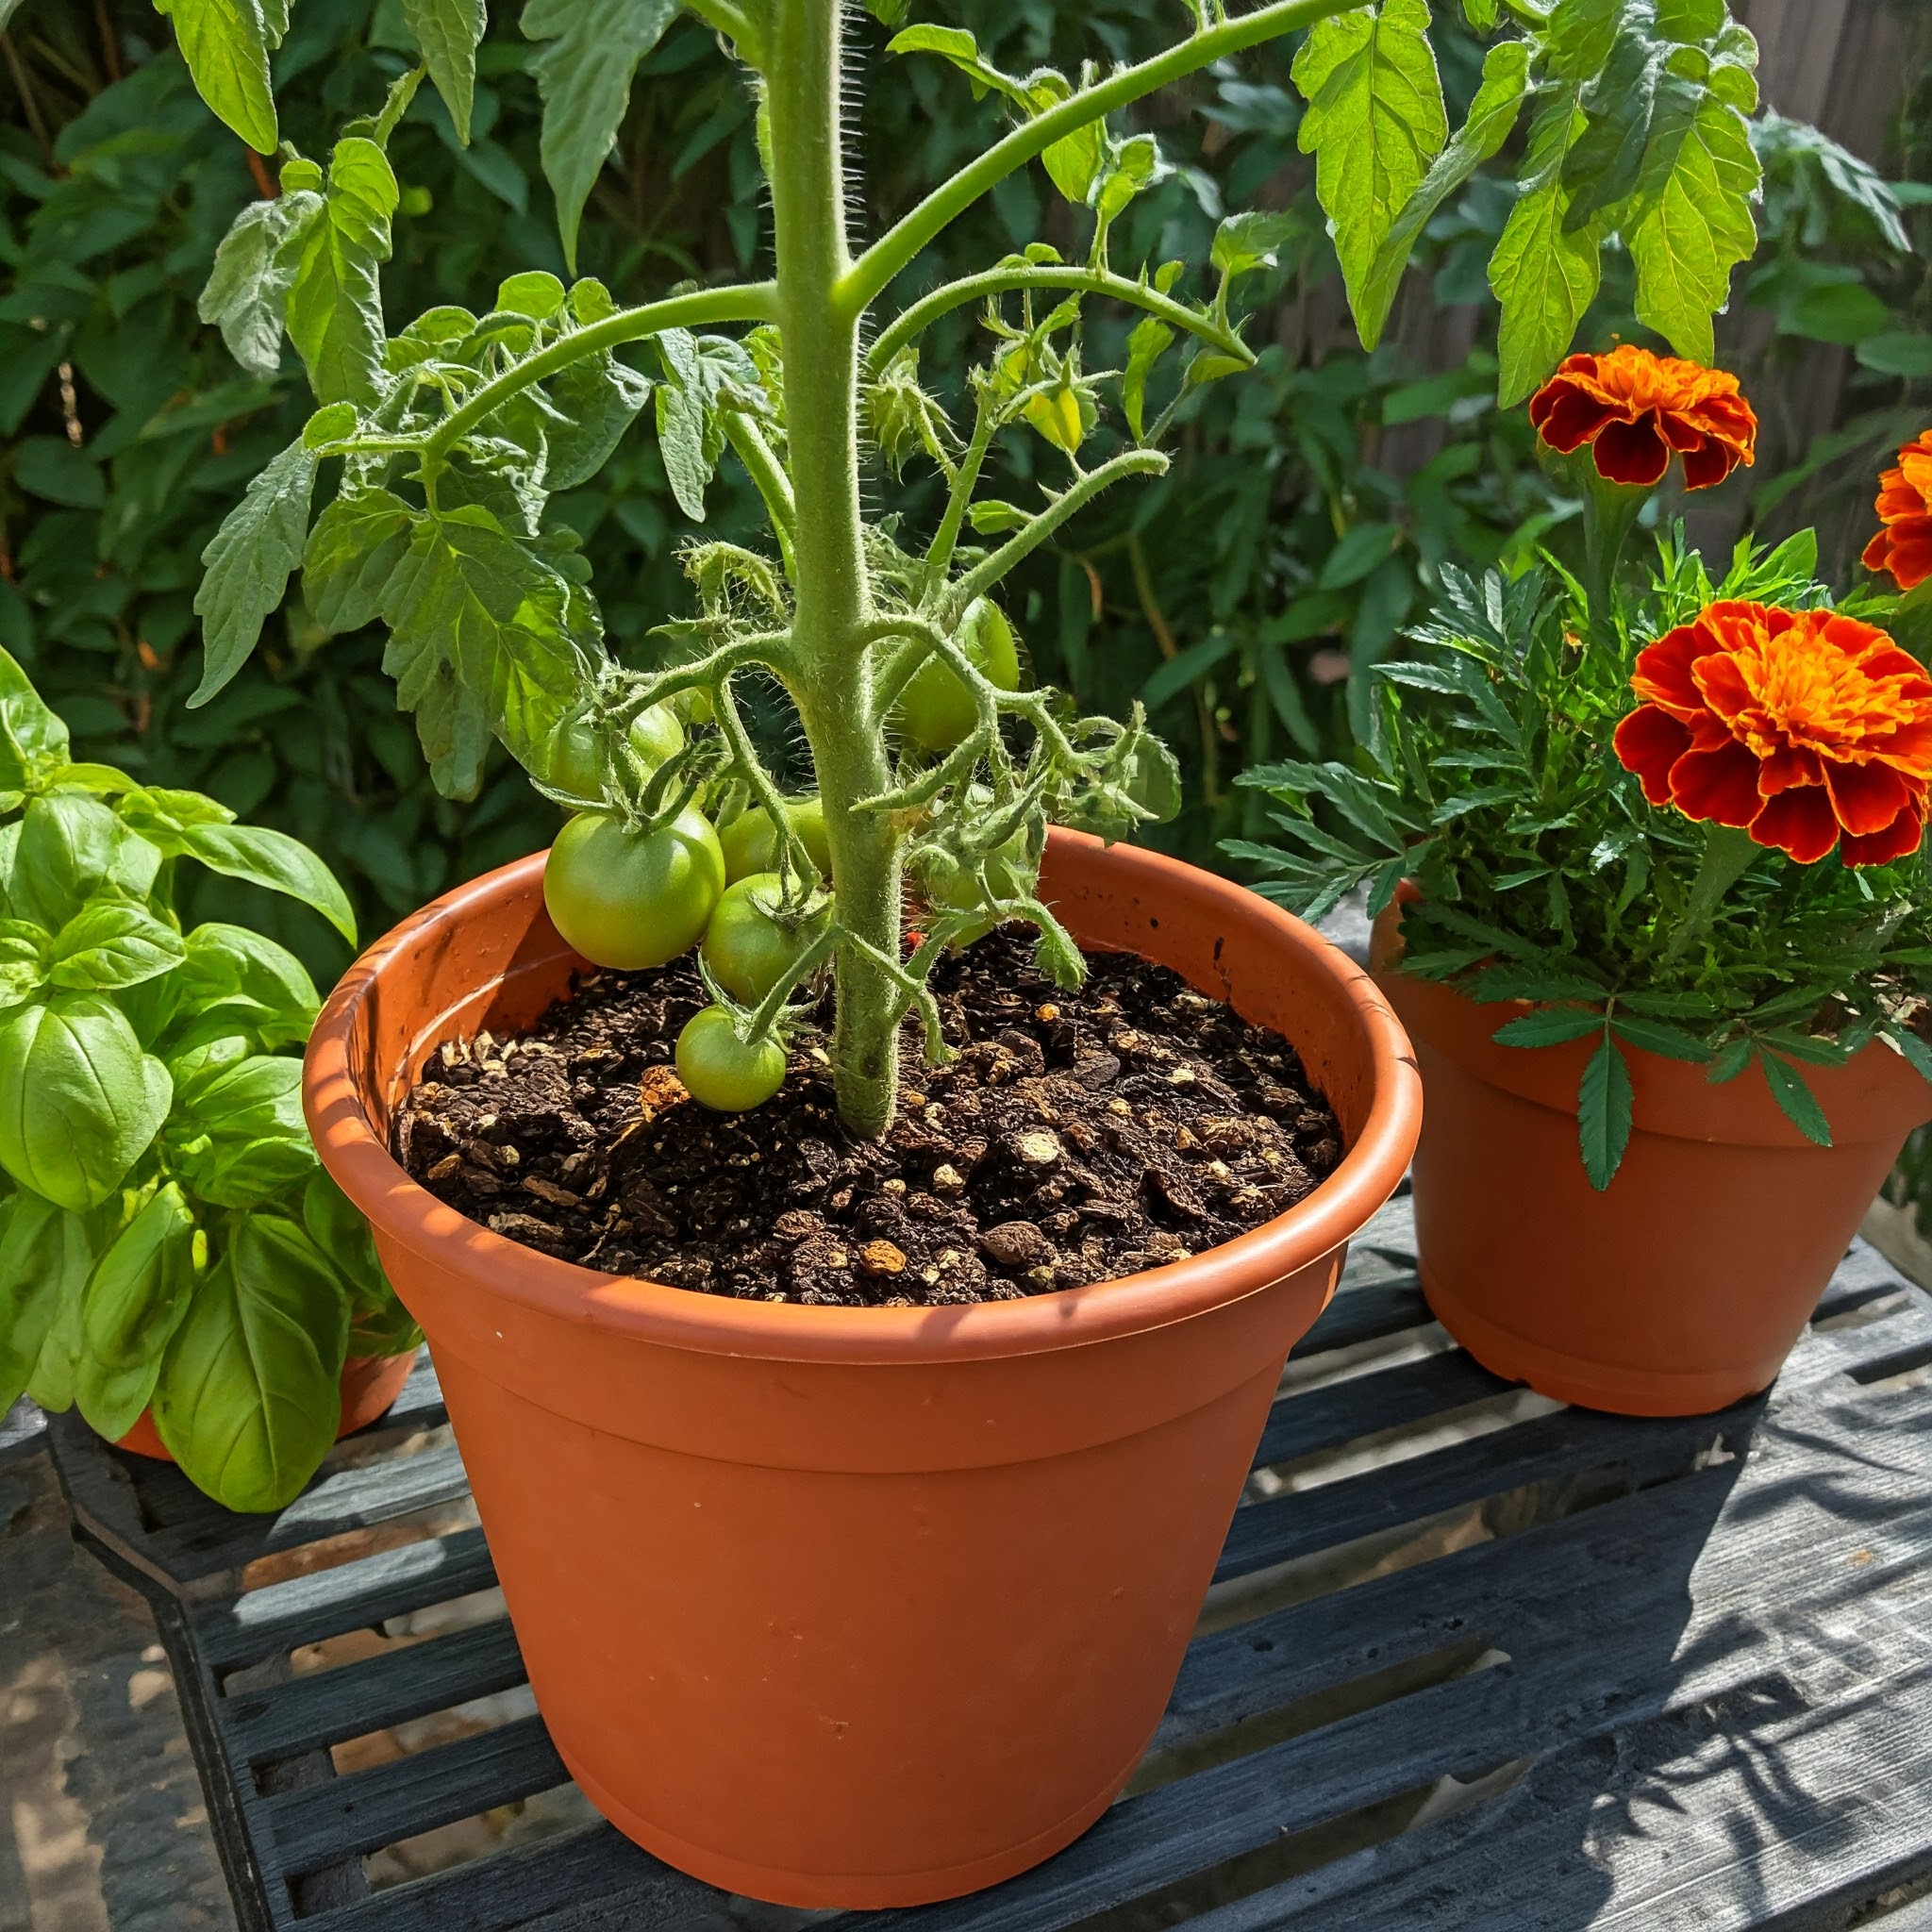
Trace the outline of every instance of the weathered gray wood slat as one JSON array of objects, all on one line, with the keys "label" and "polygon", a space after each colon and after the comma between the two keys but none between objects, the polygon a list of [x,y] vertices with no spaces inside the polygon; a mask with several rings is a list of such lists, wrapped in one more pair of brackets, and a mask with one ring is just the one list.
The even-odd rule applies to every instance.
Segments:
[{"label": "weathered gray wood slat", "polygon": [[382,1622],[493,1587],[496,1573],[480,1530],[471,1529],[400,1546],[250,1591],[235,1600],[193,1614],[195,1642],[212,1666],[229,1668]]},{"label": "weathered gray wood slat", "polygon": [[1424,1325],[1433,1319],[1413,1276],[1400,1276],[1368,1285],[1343,1285],[1291,1354],[1298,1362],[1323,1353],[1385,1338]]},{"label": "weathered gray wood slat", "polygon": [[516,1850],[434,1878],[395,1887],[329,1917],[326,1932],[733,1932],[722,1896],[710,1888],[667,1867],[606,1825]]},{"label": "weathered gray wood slat", "polygon": [[265,1808],[276,1854],[284,1872],[300,1874],[568,1782],[568,1775],[539,1718],[531,1716],[337,1778],[329,1784],[267,1800]]},{"label": "weathered gray wood slat", "polygon": [[1265,1467],[1344,1444],[1389,1428],[1419,1422],[1506,1391],[1512,1386],[1492,1375],[1459,1351],[1451,1350],[1276,1400],[1255,1457],[1256,1467]]},{"label": "weathered gray wood slat", "polygon": [[1742,1424],[1750,1411],[1747,1406],[1722,1415],[1648,1423],[1574,1410],[1548,1415],[1374,1473],[1371,1480],[1338,1483],[1253,1503],[1238,1509],[1215,1575],[1219,1582],[1477,1501],[1522,1483],[1559,1481],[1600,1470],[1618,1482],[1635,1487],[1690,1472],[1700,1454]]},{"label": "weathered gray wood slat", "polygon": [[257,1558],[447,1503],[468,1494],[467,1479],[456,1445],[446,1443],[411,1455],[325,1474],[275,1517],[194,1521],[161,1532],[150,1539],[154,1557],[183,1580],[242,1568]]},{"label": "weathered gray wood slat", "polygon": [[218,1708],[237,1760],[251,1765],[355,1738],[511,1688],[526,1680],[520,1650],[507,1618],[493,1620],[261,1690],[233,1692]]}]

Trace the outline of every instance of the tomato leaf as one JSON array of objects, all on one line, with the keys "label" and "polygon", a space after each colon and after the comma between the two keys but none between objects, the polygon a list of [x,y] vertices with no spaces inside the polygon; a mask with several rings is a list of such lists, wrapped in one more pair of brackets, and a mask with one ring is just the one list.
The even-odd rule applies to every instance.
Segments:
[{"label": "tomato leaf", "polygon": [[303,359],[318,402],[379,402],[385,330],[378,271],[391,254],[391,220],[400,200],[396,177],[381,147],[364,136],[350,136],[338,142],[331,158],[323,211],[304,231],[286,308],[286,330]]},{"label": "tomato leaf", "polygon": [[95,993],[67,993],[19,1009],[0,1028],[0,1164],[21,1185],[75,1212],[87,1212],[109,1198],[151,1142],[168,1113],[173,1085],[161,1062],[143,1053],[138,1037],[117,1007]]},{"label": "tomato leaf", "polygon": [[259,0],[156,0],[157,11],[173,19],[181,53],[200,95],[216,116],[261,155],[275,154],[278,133],[268,64],[269,30]]},{"label": "tomato leaf", "polygon": [[217,248],[213,267],[199,298],[197,312],[203,322],[218,327],[235,361],[249,374],[265,378],[279,371],[289,292],[294,280],[304,242],[324,209],[324,197],[310,191],[295,190],[249,204],[238,214]]},{"label": "tomato leaf", "polygon": [[376,620],[384,587],[406,554],[416,511],[388,490],[373,489],[337,496],[317,517],[302,555],[303,596],[309,614],[332,635],[354,631]]},{"label": "tomato leaf", "polygon": [[256,649],[265,619],[283,602],[289,577],[302,558],[318,458],[300,439],[279,454],[252,482],[202,554],[205,573],[192,607],[203,621],[204,672],[189,701],[191,708],[205,704],[225,687]]},{"label": "tomato leaf", "polygon": [[1529,47],[1524,41],[1507,41],[1491,49],[1484,62],[1483,78],[1464,124],[1408,198],[1376,247],[1354,304],[1357,329],[1365,348],[1374,349],[1379,341],[1411,251],[1428,222],[1446,200],[1469,180],[1478,167],[1499,151],[1514,127],[1529,85]]},{"label": "tomato leaf", "polygon": [[448,110],[459,142],[468,145],[474,102],[476,49],[487,25],[486,0],[402,0],[404,19],[422,54],[430,77]]},{"label": "tomato leaf", "polygon": [[637,65],[657,44],[677,12],[677,0],[527,0],[520,20],[525,38],[548,43],[530,61],[543,105],[540,160],[556,200],[559,232],[567,263],[575,273],[577,234],[585,203],[622,126]]},{"label": "tomato leaf", "polygon": [[1427,37],[1429,11],[1424,0],[1380,0],[1379,6],[1329,18],[1315,25],[1294,60],[1291,78],[1309,105],[1298,137],[1301,151],[1317,156],[1317,197],[1327,216],[1352,306],[1359,307],[1377,251],[1443,146],[1449,133],[1440,75]]}]

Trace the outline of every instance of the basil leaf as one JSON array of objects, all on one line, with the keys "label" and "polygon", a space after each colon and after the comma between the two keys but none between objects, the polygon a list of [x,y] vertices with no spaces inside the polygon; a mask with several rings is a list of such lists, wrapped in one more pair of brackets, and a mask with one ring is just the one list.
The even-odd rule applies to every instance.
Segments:
[{"label": "basil leaf", "polygon": [[129,902],[97,901],[82,908],[53,939],[46,977],[57,987],[84,991],[108,991],[130,987],[171,972],[187,955],[179,933],[139,905]]},{"label": "basil leaf", "polygon": [[202,553],[204,575],[192,608],[203,621],[204,672],[188,702],[192,708],[205,704],[227,684],[254,652],[266,618],[281,605],[290,575],[302,558],[318,458],[300,438],[276,456],[252,482]]},{"label": "basil leaf", "polygon": [[75,1399],[88,1424],[111,1442],[126,1433],[147,1407],[160,1372],[164,1350],[187,1311],[193,1282],[194,1218],[178,1187],[171,1182],[159,1189],[99,1257],[80,1298],[82,1347],[75,1368]]},{"label": "basil leaf", "polygon": [[225,1016],[228,1024],[251,1027],[268,1047],[306,1042],[321,1003],[314,984],[302,963],[283,946],[244,927],[211,922],[195,927],[187,937],[180,980],[182,1008],[200,1018],[213,1013]]},{"label": "basil leaf", "polygon": [[46,953],[52,938],[42,927],[32,922],[0,918],[0,1012],[16,1006],[30,998],[44,982]]},{"label": "basil leaf", "polygon": [[300,1492],[335,1440],[341,1414],[340,1378],[346,1347],[349,1309],[341,1283],[299,1226],[279,1217],[253,1214],[237,1223],[227,1251],[199,1285],[167,1351],[152,1403],[160,1439],[192,1482],[230,1508],[254,1511],[278,1510]]},{"label": "basil leaf", "polygon": [[66,723],[43,702],[12,655],[0,648],[0,791],[31,791],[45,774],[68,762],[70,740]]},{"label": "basil leaf", "polygon": [[118,1188],[167,1117],[173,1084],[162,1062],[143,1053],[139,1040],[119,1008],[98,994],[68,993],[18,1010],[0,1029],[0,1163],[20,1184],[77,1213],[97,1208]]},{"label": "basil leaf", "polygon": [[[0,1202],[0,1415],[5,1413],[37,1376],[36,1366],[62,1308],[76,1296],[91,1259],[83,1221],[25,1189]],[[42,1406],[65,1408],[67,1399]]]},{"label": "basil leaf", "polygon": [[526,0],[521,18],[522,32],[528,40],[550,42],[529,61],[543,104],[540,160],[556,200],[560,238],[568,265],[575,274],[578,226],[591,189],[615,143],[628,103],[631,82],[639,62],[655,47],[677,12],[677,0]]},{"label": "basil leaf", "polygon": [[302,1214],[305,1230],[348,1286],[353,1305],[349,1354],[382,1357],[409,1352],[421,1344],[422,1331],[395,1295],[382,1269],[369,1224],[325,1169],[318,1168],[303,1192]]},{"label": "basil leaf", "polygon": [[356,924],[350,900],[333,874],[311,850],[289,835],[267,828],[228,824],[206,824],[187,827],[177,834],[178,848],[210,870],[296,898],[321,913],[353,945],[356,941]]},{"label": "basil leaf", "polygon": [[169,1168],[197,1198],[218,1206],[243,1208],[262,1206],[311,1173],[317,1164],[301,1108],[302,1062],[287,1056],[255,1055],[226,1063],[210,1060],[192,1072],[183,1061],[184,1085],[162,1139]]},{"label": "basil leaf", "polygon": [[143,900],[154,885],[162,853],[154,845],[127,830],[110,808],[95,799],[77,793],[54,793],[30,800],[23,819],[8,881],[8,895],[13,910],[55,934],[99,894]]}]

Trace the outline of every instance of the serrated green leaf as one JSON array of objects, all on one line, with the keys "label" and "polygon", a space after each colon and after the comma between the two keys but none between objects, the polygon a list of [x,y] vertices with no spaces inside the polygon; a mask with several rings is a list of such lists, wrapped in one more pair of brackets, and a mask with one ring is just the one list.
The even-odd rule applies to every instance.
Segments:
[{"label": "serrated green leaf", "polygon": [[1760,1049],[1757,1056],[1767,1083],[1782,1112],[1808,1141],[1819,1146],[1828,1148],[1834,1144],[1828,1120],[1800,1072],[1776,1053]]},{"label": "serrated green leaf", "polygon": [[1020,84],[982,58],[975,36],[967,29],[923,23],[898,32],[887,45],[889,54],[930,53],[946,60],[968,76],[975,98],[983,98],[987,92],[995,91],[1024,102]]},{"label": "serrated green leaf", "polygon": [[1574,230],[1566,225],[1572,196],[1560,178],[1563,159],[1586,123],[1571,93],[1564,93],[1534,122],[1519,197],[1491,258],[1488,278],[1504,309],[1498,338],[1499,404],[1506,408],[1523,401],[1551,372],[1570,347],[1577,326],[1599,287],[1601,224],[1593,222]]},{"label": "serrated green leaf", "polygon": [[526,0],[520,22],[525,39],[547,43],[529,62],[542,100],[541,167],[554,193],[565,258],[574,274],[581,214],[602,166],[613,148],[627,108],[631,84],[639,63],[654,49],[677,12],[677,0]]},{"label": "serrated green leaf", "polygon": [[1698,1064],[1707,1063],[1713,1057],[1708,1044],[1681,1028],[1663,1021],[1619,1010],[1613,1024],[1613,1030],[1619,1038],[1641,1050],[1672,1059]]},{"label": "serrated green leaf", "polygon": [[1226,217],[1218,225],[1210,249],[1210,265],[1229,282],[1259,268],[1275,266],[1279,248],[1303,229],[1301,218],[1290,212],[1252,210]]},{"label": "serrated green leaf", "polygon": [[1623,1161],[1632,1126],[1634,1101],[1628,1070],[1623,1056],[1607,1033],[1585,1069],[1579,1090],[1579,1142],[1588,1178],[1599,1192],[1608,1188]]},{"label": "serrated green leaf", "polygon": [[1727,306],[1731,274],[1756,248],[1757,237],[1751,204],[1762,178],[1744,117],[1732,106],[1707,92],[1679,123],[1654,133],[1631,207],[1614,215],[1637,270],[1636,308],[1640,320],[1667,339],[1679,355],[1708,364],[1715,355],[1712,317]]},{"label": "serrated green leaf", "polygon": [[188,704],[192,708],[207,703],[228,683],[254,651],[266,618],[283,602],[289,577],[302,558],[318,458],[300,439],[277,456],[251,484],[201,555],[205,572],[192,607],[203,622],[204,673]]},{"label": "serrated green leaf", "polygon": [[322,196],[309,191],[286,191],[276,197],[251,203],[238,215],[217,249],[213,268],[200,296],[197,312],[202,321],[219,328],[233,358],[249,374],[265,378],[278,372],[288,296],[294,278],[304,241],[325,208]]},{"label": "serrated green leaf", "polygon": [[331,635],[355,630],[376,620],[383,588],[406,553],[416,512],[400,498],[382,489],[338,496],[316,519],[302,556],[303,597],[310,615]]},{"label": "serrated green leaf", "polygon": [[1174,329],[1156,316],[1143,317],[1129,335],[1127,365],[1123,377],[1123,407],[1136,441],[1145,440],[1144,415],[1147,381],[1158,362],[1175,339]]},{"label": "serrated green leaf", "polygon": [[157,11],[173,19],[181,53],[200,95],[216,116],[259,154],[274,155],[279,139],[268,63],[269,37],[260,0],[156,0]]},{"label": "serrated green leaf", "polygon": [[487,25],[486,0],[401,0],[405,22],[422,53],[431,79],[448,110],[459,143],[469,143],[475,88],[476,49]]},{"label": "serrated green leaf", "polygon": [[318,402],[350,401],[372,406],[380,400],[385,331],[378,270],[391,256],[391,219],[399,203],[399,189],[388,158],[375,142],[357,135],[341,140],[332,154],[323,212],[305,231],[287,303],[286,331],[302,358]]},{"label": "serrated green leaf", "polygon": [[560,575],[508,534],[485,509],[471,507],[417,520],[407,554],[383,591],[380,612],[392,632],[383,667],[397,682],[398,705],[413,712],[441,786],[453,781],[458,797],[480,777],[484,730],[492,730],[526,764],[578,697],[586,671],[568,630],[569,587]]},{"label": "serrated green leaf", "polygon": [[1440,75],[1427,37],[1430,14],[1424,0],[1381,0],[1380,6],[1333,17],[1314,25],[1293,63],[1292,79],[1309,104],[1297,139],[1302,152],[1317,156],[1317,196],[1329,222],[1351,303],[1358,308],[1378,249],[1447,140],[1448,128]]},{"label": "serrated green leaf", "polygon": [[1528,1049],[1566,1043],[1602,1032],[1604,1023],[1601,1013],[1560,1008],[1547,1008],[1511,1020],[1497,1029],[1491,1037],[1498,1043]]},{"label": "serrated green leaf", "polygon": [[1462,126],[1411,194],[1376,248],[1354,306],[1357,325],[1364,347],[1374,349],[1379,341],[1413,247],[1438,208],[1468,181],[1478,167],[1500,150],[1514,127],[1528,89],[1530,49],[1526,41],[1507,41],[1491,49],[1485,60],[1482,82]]}]

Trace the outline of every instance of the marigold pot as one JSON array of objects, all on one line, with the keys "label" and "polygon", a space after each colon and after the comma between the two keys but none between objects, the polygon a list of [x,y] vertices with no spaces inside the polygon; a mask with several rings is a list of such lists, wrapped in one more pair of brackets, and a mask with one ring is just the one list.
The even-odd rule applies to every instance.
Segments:
[{"label": "marigold pot", "polygon": [[1577,1089],[1592,1041],[1529,1050],[1496,1044],[1491,1036],[1521,1007],[1478,1003],[1394,969],[1400,944],[1386,919],[1376,927],[1375,974],[1415,1043],[1428,1096],[1428,1118],[1414,1163],[1413,1185],[1421,1280],[1431,1308],[1457,1341],[1492,1372],[1559,1400],[1637,1416],[1712,1412],[1761,1391],[1774,1381],[1912,1127],[1932,1118],[1932,1088],[1890,1046],[1872,1045],[1842,1066],[1804,1070],[1834,1132],[1830,1150],[1813,1145],[1787,1120],[1756,1071],[1714,1087],[1703,1068],[1624,1047],[1634,1092],[1634,1126],[1621,1170],[1605,1192],[1591,1188],[1579,1155]]},{"label": "marigold pot", "polygon": [[[349,1358],[343,1365],[341,1380],[341,1417],[338,1441],[377,1421],[397,1400],[414,1364],[416,1351],[405,1355]],[[116,1441],[116,1447],[165,1462],[174,1460],[156,1429],[151,1409],[144,1409],[130,1430]]]},{"label": "marigold pot", "polygon": [[1043,887],[1080,940],[1160,960],[1291,1039],[1339,1114],[1349,1149],[1338,1173],[1291,1213],[1216,1251],[1129,1279],[1019,1302],[933,1310],[822,1308],[737,1302],[584,1270],[509,1243],[442,1206],[409,1180],[386,1149],[389,1112],[432,1048],[460,1032],[527,1025],[580,966],[544,917],[539,856],[437,901],[364,956],[325,1008],[308,1051],[307,1106],[321,1157],[373,1224],[390,1278],[426,1332],[539,1704],[563,1759],[592,1802],[623,1831],[668,1861],[726,1889],[796,1906],[862,1907],[920,1903],[972,1890],[1034,1864],[1077,1836],[1122,1789],[1159,1720],[1289,1350],[1328,1299],[1348,1240],[1399,1182],[1419,1131],[1420,1086],[1400,1028],[1368,978],[1296,920],[1225,882],[1154,855],[1055,832]]}]

